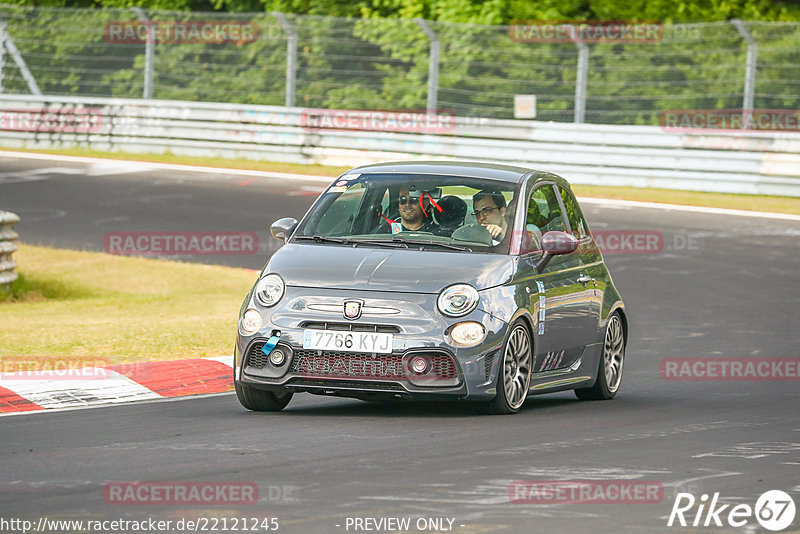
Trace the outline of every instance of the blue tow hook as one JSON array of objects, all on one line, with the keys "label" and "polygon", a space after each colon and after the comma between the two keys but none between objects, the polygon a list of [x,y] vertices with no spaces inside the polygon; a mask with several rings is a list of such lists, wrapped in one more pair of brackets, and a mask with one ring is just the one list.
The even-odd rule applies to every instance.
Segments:
[{"label": "blue tow hook", "polygon": [[265,356],[269,356],[270,352],[275,348],[280,339],[280,335],[272,335],[262,347],[261,350]]}]

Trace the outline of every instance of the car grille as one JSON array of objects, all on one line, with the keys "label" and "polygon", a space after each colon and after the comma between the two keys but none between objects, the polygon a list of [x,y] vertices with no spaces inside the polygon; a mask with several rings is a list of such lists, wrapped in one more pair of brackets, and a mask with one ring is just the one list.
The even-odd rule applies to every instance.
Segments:
[{"label": "car grille", "polygon": [[260,340],[252,343],[247,354],[247,364],[251,367],[260,369],[266,367],[268,363],[268,357],[263,353],[261,349],[267,342],[267,340]]},{"label": "car grille", "polygon": [[401,333],[401,329],[397,326],[391,325],[333,322],[306,321],[300,324],[300,328],[327,330],[349,331],[366,332],[393,333]]},{"label": "car grille", "polygon": [[436,378],[438,380],[448,380],[456,378],[456,366],[454,360],[449,356],[441,354],[432,354],[430,357],[432,368],[432,373]]},{"label": "car grille", "polygon": [[488,354],[484,357],[485,379],[487,382],[491,380],[492,366],[495,356],[494,352],[490,354]]},{"label": "car grille", "polygon": [[[336,378],[341,377],[367,379],[398,380],[406,380],[406,373],[401,356],[392,354],[373,356],[369,354],[341,352],[325,352],[320,354],[315,350],[296,350],[290,369],[291,372],[307,376]],[[456,378],[457,374],[455,361],[449,355],[436,353],[427,354],[423,353],[429,360],[431,364],[430,378],[434,380],[451,380]]]},{"label": "car grille", "polygon": [[375,357],[367,354],[340,352],[328,352],[318,355],[316,350],[297,350],[290,368],[291,372],[308,376],[333,377],[352,377],[370,379],[386,379],[401,380],[405,378],[401,357],[397,355],[379,355]]}]

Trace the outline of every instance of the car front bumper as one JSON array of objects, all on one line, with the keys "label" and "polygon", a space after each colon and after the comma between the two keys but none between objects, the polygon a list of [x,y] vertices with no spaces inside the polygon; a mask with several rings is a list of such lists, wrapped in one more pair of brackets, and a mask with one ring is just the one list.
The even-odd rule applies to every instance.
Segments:
[{"label": "car front bumper", "polygon": [[[235,379],[243,384],[264,390],[305,392],[366,398],[389,397],[400,398],[489,400],[496,395],[495,382],[507,324],[479,307],[467,316],[459,318],[447,318],[436,312],[436,296],[428,294],[368,292],[356,295],[364,301],[364,313],[356,322],[343,319],[343,300],[354,297],[352,291],[300,288],[287,288],[287,296],[273,309],[257,308],[264,318],[260,331],[247,337],[238,331],[235,353]],[[303,348],[304,331],[309,328],[342,331],[393,332],[392,354],[377,354],[340,351],[322,351]],[[452,345],[446,333],[453,325],[465,321],[477,321],[485,327],[487,337],[475,347],[465,348]],[[421,375],[412,372],[409,363],[414,356],[426,359],[429,371]],[[269,361],[268,353],[277,348],[283,350],[287,357],[283,364],[276,366]],[[262,349],[269,338],[280,338],[276,346],[265,353]]]}]

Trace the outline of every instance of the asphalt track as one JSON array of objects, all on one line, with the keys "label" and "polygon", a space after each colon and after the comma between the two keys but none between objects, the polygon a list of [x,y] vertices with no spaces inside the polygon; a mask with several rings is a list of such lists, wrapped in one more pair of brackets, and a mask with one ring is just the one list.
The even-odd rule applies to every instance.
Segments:
[{"label": "asphalt track", "polygon": [[[582,205],[593,230],[652,230],[664,233],[664,249],[657,253],[609,255],[605,257],[630,313],[630,336],[621,393],[613,401],[585,403],[566,393],[530,398],[517,416],[486,416],[467,404],[365,403],[361,401],[298,395],[281,414],[260,414],[243,411],[232,394],[168,401],[0,418],[0,519],[172,519],[206,517],[277,517],[281,533],[387,532],[391,530],[356,530],[347,518],[411,518],[452,518],[452,532],[765,532],[751,516],[744,527],[666,527],[677,492],[718,495],[721,504],[753,504],[765,490],[782,489],[800,506],[800,389],[798,381],[667,381],[658,372],[661,359],[719,357],[797,358],[800,291],[800,221],[588,204]],[[266,225],[282,216],[301,216],[321,183],[171,171],[124,163],[91,164],[0,158],[0,206],[23,217],[16,229],[27,243],[102,251],[107,232],[142,231],[258,231],[262,250],[249,256],[194,256],[181,259],[259,269],[277,245],[265,238]],[[103,488],[109,481],[249,481],[259,485],[259,503],[252,505],[180,506],[128,506],[106,504]],[[510,503],[508,486],[514,481],[610,480],[657,481],[665,489],[662,501],[648,504],[598,503]],[[785,533],[800,530],[799,515]],[[692,522],[697,506],[685,515]]]}]

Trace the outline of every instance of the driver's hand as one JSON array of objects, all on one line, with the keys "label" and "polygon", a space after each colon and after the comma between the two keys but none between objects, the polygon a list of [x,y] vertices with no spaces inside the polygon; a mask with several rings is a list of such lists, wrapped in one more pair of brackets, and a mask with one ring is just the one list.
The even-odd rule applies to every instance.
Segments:
[{"label": "driver's hand", "polygon": [[488,224],[484,226],[489,232],[494,239],[502,239],[503,231],[502,227],[498,225],[492,224]]}]

